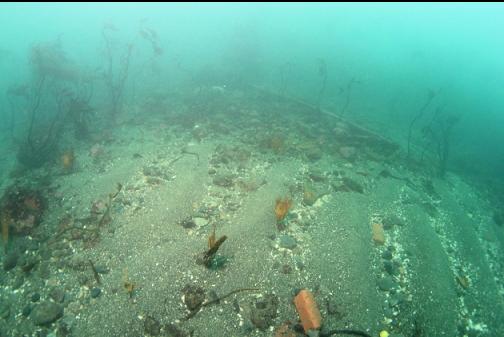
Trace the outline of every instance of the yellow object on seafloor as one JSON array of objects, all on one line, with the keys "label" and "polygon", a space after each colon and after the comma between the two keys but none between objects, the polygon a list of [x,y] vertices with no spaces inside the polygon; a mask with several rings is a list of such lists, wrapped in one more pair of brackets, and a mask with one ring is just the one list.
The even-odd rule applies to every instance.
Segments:
[{"label": "yellow object on seafloor", "polygon": [[386,330],[382,330],[379,335],[381,337],[388,337],[389,335],[389,334]]}]

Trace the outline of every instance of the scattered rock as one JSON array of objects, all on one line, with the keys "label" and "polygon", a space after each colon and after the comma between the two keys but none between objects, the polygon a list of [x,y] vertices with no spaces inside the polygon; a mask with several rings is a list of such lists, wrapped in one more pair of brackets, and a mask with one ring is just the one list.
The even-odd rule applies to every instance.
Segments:
[{"label": "scattered rock", "polygon": [[355,148],[356,147],[346,146],[341,146],[338,151],[341,156],[345,159],[349,161],[354,161],[356,157],[357,152]]},{"label": "scattered rock", "polygon": [[386,250],[381,254],[383,255],[381,255],[383,259],[387,260],[391,260],[393,256],[391,251],[390,250]]},{"label": "scattered rock", "polygon": [[170,180],[170,176],[161,168],[156,166],[150,165],[152,166],[147,166],[143,168],[143,174],[147,177],[157,178],[165,180]]},{"label": "scattered rock", "polygon": [[12,286],[13,290],[16,290],[22,287],[25,281],[25,277],[22,275],[18,275],[15,279],[13,284]]},{"label": "scattered rock", "polygon": [[93,288],[92,287],[90,294],[92,298],[96,298],[100,296],[101,292],[101,289],[97,287]]},{"label": "scattered rock", "polygon": [[17,252],[12,252],[10,253],[4,257],[3,264],[3,269],[6,271],[8,271],[16,267],[18,260],[19,256]]},{"label": "scattered rock", "polygon": [[432,198],[436,200],[440,200],[441,198],[437,192],[435,188],[432,180],[428,179],[423,179],[422,184],[423,190]]},{"label": "scattered rock", "polygon": [[193,128],[191,132],[191,133],[195,139],[199,142],[206,136],[207,136],[208,132],[202,127],[200,125],[196,124]]},{"label": "scattered rock", "polygon": [[253,192],[259,189],[262,185],[266,184],[266,180],[257,178],[252,178],[250,179],[243,179],[238,181],[237,184],[243,192]]},{"label": "scattered rock", "polygon": [[63,316],[64,309],[61,305],[50,301],[46,301],[39,304],[32,310],[30,315],[32,320],[35,325],[48,325],[54,322]]},{"label": "scattered rock", "polygon": [[459,285],[464,289],[468,289],[470,287],[470,283],[468,277],[464,275],[456,275],[456,279]]},{"label": "scattered rock", "polygon": [[274,320],[277,316],[277,312],[279,301],[277,297],[273,294],[266,294],[263,299],[259,299],[252,305],[251,315],[250,319],[254,326],[261,330],[265,330],[274,323]]},{"label": "scattered rock", "polygon": [[208,223],[208,219],[203,218],[199,217],[196,217],[192,219],[196,227],[200,228],[206,226]]},{"label": "scattered rock", "polygon": [[342,312],[340,308],[340,306],[334,298],[330,298],[326,300],[326,307],[328,315],[334,316],[337,319],[339,319],[343,318],[344,314]]},{"label": "scattered rock", "polygon": [[377,282],[377,283],[380,290],[385,291],[389,291],[395,288],[396,285],[394,281],[391,277],[387,276],[382,278]]},{"label": "scattered rock", "polygon": [[404,302],[405,300],[405,296],[403,293],[397,292],[393,294],[392,293],[389,299],[389,306],[394,307]]},{"label": "scattered rock", "polygon": [[193,331],[189,332],[186,331],[174,324],[169,324],[165,325],[165,330],[168,336],[173,337],[188,337],[192,336],[192,332]]},{"label": "scattered rock", "polygon": [[492,217],[496,225],[502,227],[504,223],[504,212],[500,211],[494,211],[493,216],[494,217]]},{"label": "scattered rock", "polygon": [[392,276],[398,275],[399,273],[399,267],[394,263],[390,261],[385,261],[384,264],[384,268],[387,273]]},{"label": "scattered rock", "polygon": [[179,224],[183,227],[187,229],[190,229],[196,227],[196,225],[193,219],[191,218],[186,218],[179,222]]},{"label": "scattered rock", "polygon": [[435,205],[433,203],[426,201],[420,203],[422,207],[429,216],[433,218],[437,217],[439,212]]},{"label": "scattered rock", "polygon": [[104,265],[97,264],[96,266],[95,264],[95,269],[98,274],[108,274],[110,271],[110,269]]},{"label": "scattered rock", "polygon": [[318,160],[322,158],[322,151],[319,147],[313,146],[309,146],[304,152],[306,156],[309,160],[313,162]]},{"label": "scattered rock", "polygon": [[22,314],[24,317],[28,317],[30,314],[32,310],[32,308],[31,304],[28,304],[24,306],[22,310]]},{"label": "scattered rock", "polygon": [[187,284],[182,290],[184,297],[183,299],[184,303],[190,311],[193,311],[199,308],[205,299],[205,290],[202,288],[198,286]]},{"label": "scattered rock", "polygon": [[26,273],[27,273],[31,272],[33,268],[37,265],[38,261],[35,257],[27,257],[29,258],[25,258],[21,259],[19,265],[22,271]]},{"label": "scattered rock", "polygon": [[328,179],[327,178],[323,173],[317,172],[310,172],[308,176],[314,182],[324,182]]},{"label": "scattered rock", "polygon": [[296,239],[289,235],[281,235],[279,238],[279,244],[281,248],[290,249],[294,249],[297,245]]},{"label": "scattered rock", "polygon": [[275,332],[274,337],[296,337],[297,335],[295,331],[291,329],[289,325],[286,323],[283,324],[275,329]]},{"label": "scattered rock", "polygon": [[10,313],[10,304],[3,299],[0,302],[0,318],[2,319],[6,319],[9,317]]},{"label": "scattered rock", "polygon": [[396,215],[394,214],[390,215],[385,216],[382,222],[383,226],[384,229],[387,230],[391,229],[395,226],[403,226],[404,224],[403,220]]},{"label": "scattered rock", "polygon": [[38,302],[40,299],[40,294],[36,292],[37,293],[32,294],[31,299],[32,302]]},{"label": "scattered rock", "polygon": [[385,242],[385,237],[384,230],[382,224],[377,223],[373,223],[372,226],[372,238],[376,245],[383,245]]},{"label": "scattered rock", "polygon": [[157,336],[160,334],[161,326],[158,320],[157,320],[151,316],[146,316],[144,323],[144,332],[149,335],[153,336]]},{"label": "scattered rock", "polygon": [[285,264],[281,266],[281,272],[284,274],[290,274],[292,272],[292,268],[289,264]]},{"label": "scattered rock", "polygon": [[307,206],[312,206],[318,200],[319,196],[317,192],[313,189],[309,187],[305,187],[304,189],[303,196],[303,204]]},{"label": "scattered rock", "polygon": [[333,187],[335,191],[342,192],[354,192],[362,194],[364,193],[364,189],[360,184],[353,180],[347,177],[342,177],[340,183],[338,184],[334,184],[333,182]]},{"label": "scattered rock", "polygon": [[217,174],[213,179],[213,184],[217,186],[224,187],[232,187],[234,183],[233,180],[233,175],[231,174],[224,174],[220,173],[222,174]]},{"label": "scattered rock", "polygon": [[57,303],[61,303],[64,301],[65,293],[62,289],[58,288],[53,288],[49,294],[49,297],[52,299]]}]

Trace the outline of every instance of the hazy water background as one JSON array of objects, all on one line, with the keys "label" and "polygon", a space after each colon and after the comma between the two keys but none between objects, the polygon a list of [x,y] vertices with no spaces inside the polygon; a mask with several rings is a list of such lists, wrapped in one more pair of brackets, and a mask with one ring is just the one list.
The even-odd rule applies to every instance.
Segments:
[{"label": "hazy water background", "polygon": [[[134,44],[132,82],[137,81],[135,94],[131,90],[125,94],[131,100],[153,91],[176,87],[190,80],[210,85],[255,84],[278,90],[282,87],[287,94],[316,103],[321,86],[319,67],[323,61],[327,70],[327,84],[320,105],[336,112],[345,104],[345,89],[351,80],[355,79],[346,116],[405,145],[408,124],[424,102],[430,89],[438,93],[429,113],[439,106],[462,117],[453,134],[451,168],[480,176],[498,176],[504,167],[504,70],[502,34],[504,30],[504,4],[279,4],[13,4],[5,3],[0,6],[0,111],[2,130],[10,111],[4,94],[11,85],[27,82],[30,76],[29,51],[36,43],[60,41],[68,57],[88,71],[104,68],[105,61],[101,31],[105,23],[117,27],[117,36]],[[147,73],[143,71],[149,46],[137,34],[145,26],[157,32],[163,53]],[[101,100],[98,88],[93,100]]]}]

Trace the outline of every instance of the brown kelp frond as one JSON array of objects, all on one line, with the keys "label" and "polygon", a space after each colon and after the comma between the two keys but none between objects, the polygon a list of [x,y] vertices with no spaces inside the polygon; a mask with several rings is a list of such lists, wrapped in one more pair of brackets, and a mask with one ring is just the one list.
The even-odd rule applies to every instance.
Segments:
[{"label": "brown kelp frond", "polygon": [[126,291],[130,298],[133,296],[133,293],[136,287],[137,287],[135,283],[131,282],[128,276],[128,270],[126,267],[123,272],[123,285]]},{"label": "brown kelp frond", "polygon": [[215,245],[216,241],[216,226],[214,222],[213,226],[213,230],[211,235],[209,236],[208,241],[208,248],[211,249]]},{"label": "brown kelp frond", "polygon": [[[204,254],[203,259],[203,264],[208,268],[212,267],[212,263],[216,254],[218,250],[222,244],[227,239],[227,235],[222,235],[216,242],[214,237],[214,241],[208,251]],[[210,237],[209,239],[209,244],[210,242]]]},{"label": "brown kelp frond", "polygon": [[112,193],[109,193],[108,200],[105,211],[102,216],[100,220],[99,225],[100,227],[111,220],[110,216],[110,212],[112,205],[113,202],[122,189],[122,187],[123,187],[121,183],[117,183],[116,192]]},{"label": "brown kelp frond", "polygon": [[8,210],[3,210],[0,215],[0,219],[2,234],[2,239],[4,247],[4,253],[5,251],[6,253],[9,240],[9,228],[11,220],[10,214],[9,214]]},{"label": "brown kelp frond", "polygon": [[284,198],[278,198],[277,197],[274,211],[275,209],[275,214],[277,221],[280,221],[284,219],[292,205],[292,201],[290,198],[286,197]]}]

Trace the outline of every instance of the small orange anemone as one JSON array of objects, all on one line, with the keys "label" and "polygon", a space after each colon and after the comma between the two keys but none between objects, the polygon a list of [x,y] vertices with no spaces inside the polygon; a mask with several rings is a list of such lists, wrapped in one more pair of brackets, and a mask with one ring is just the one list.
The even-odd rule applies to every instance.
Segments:
[{"label": "small orange anemone", "polygon": [[279,198],[277,198],[275,208],[275,214],[277,221],[280,221],[284,219],[292,205],[292,200],[287,197],[283,198],[285,199]]},{"label": "small orange anemone", "polygon": [[69,151],[65,151],[61,157],[61,163],[65,171],[70,171],[73,167],[75,159],[75,156],[73,150],[67,150]]}]

